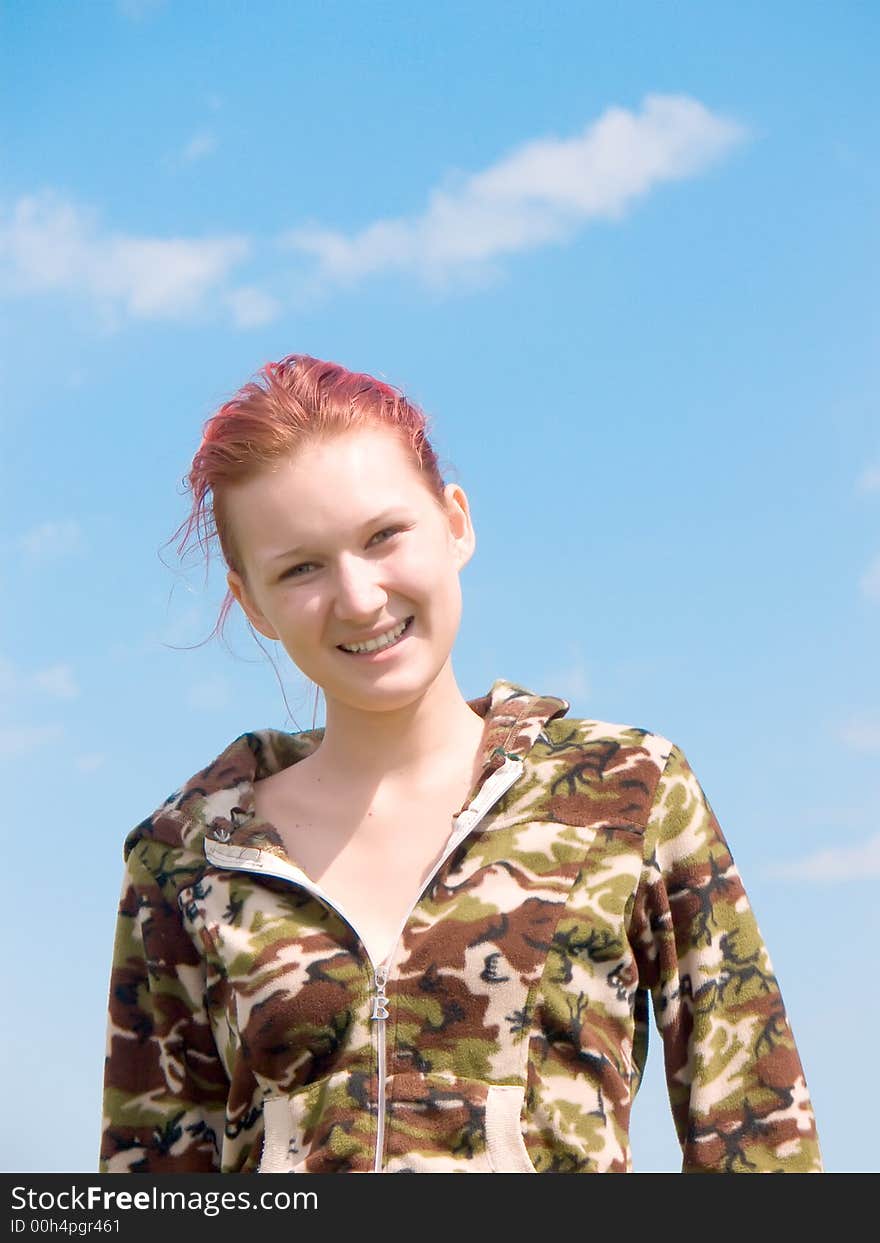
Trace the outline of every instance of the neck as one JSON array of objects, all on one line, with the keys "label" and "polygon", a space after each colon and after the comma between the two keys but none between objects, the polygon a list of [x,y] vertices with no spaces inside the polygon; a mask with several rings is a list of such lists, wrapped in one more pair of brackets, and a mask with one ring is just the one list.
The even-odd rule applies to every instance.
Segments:
[{"label": "neck", "polygon": [[443,782],[452,770],[460,770],[463,751],[474,756],[476,764],[485,722],[468,704],[457,685],[449,660],[440,674],[420,698],[400,708],[383,711],[358,709],[328,698],[324,738],[311,759],[312,775],[317,782],[338,783],[342,777],[348,790],[391,788],[399,784],[427,786]]}]

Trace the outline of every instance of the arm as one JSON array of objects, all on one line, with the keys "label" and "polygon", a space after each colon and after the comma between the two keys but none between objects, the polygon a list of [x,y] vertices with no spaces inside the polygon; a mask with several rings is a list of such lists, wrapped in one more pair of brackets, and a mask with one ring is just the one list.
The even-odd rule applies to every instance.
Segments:
[{"label": "arm", "polygon": [[634,909],[633,944],[639,964],[640,987],[650,991],[657,1026],[663,1041],[668,1092],[683,1158],[683,1172],[821,1172],[822,1164],[813,1111],[799,1057],[770,959],[718,821],[682,751],[673,745],[655,794],[645,832],[643,866]]},{"label": "arm", "polygon": [[100,1173],[219,1172],[228,1083],[219,1058],[205,1008],[205,964],[184,929],[174,895],[169,900],[149,866],[150,853],[168,849],[141,840],[127,857],[116,929],[111,975],[104,1080]]}]

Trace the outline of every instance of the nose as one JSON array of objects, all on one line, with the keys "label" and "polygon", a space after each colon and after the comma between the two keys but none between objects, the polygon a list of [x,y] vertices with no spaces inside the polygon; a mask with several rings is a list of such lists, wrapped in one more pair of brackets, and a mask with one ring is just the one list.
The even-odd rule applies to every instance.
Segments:
[{"label": "nose", "polygon": [[340,562],[337,574],[334,607],[335,615],[342,621],[362,624],[369,621],[377,612],[385,609],[389,595],[378,580],[379,567],[360,557],[351,557]]}]

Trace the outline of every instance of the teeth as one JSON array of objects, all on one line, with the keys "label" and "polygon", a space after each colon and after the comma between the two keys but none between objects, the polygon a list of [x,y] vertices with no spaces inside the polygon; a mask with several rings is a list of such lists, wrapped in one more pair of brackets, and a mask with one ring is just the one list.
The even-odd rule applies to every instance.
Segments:
[{"label": "teeth", "polygon": [[378,650],[388,645],[396,640],[402,633],[406,626],[406,620],[397,627],[386,634],[375,639],[362,644],[352,645],[340,645],[345,650],[351,652],[364,652]]}]

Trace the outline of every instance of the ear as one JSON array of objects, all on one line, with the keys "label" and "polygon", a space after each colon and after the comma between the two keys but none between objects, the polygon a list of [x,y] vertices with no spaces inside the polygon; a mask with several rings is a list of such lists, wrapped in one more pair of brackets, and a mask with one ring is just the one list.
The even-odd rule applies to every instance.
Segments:
[{"label": "ear", "polygon": [[251,599],[243,579],[237,572],[230,570],[227,575],[227,583],[230,590],[253,626],[267,638],[275,640],[279,639],[279,635]]},{"label": "ear", "polygon": [[476,538],[471,519],[468,498],[459,484],[449,483],[444,487],[444,498],[449,526],[450,539],[460,570],[471,559],[476,545]]}]

